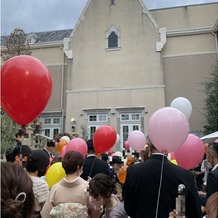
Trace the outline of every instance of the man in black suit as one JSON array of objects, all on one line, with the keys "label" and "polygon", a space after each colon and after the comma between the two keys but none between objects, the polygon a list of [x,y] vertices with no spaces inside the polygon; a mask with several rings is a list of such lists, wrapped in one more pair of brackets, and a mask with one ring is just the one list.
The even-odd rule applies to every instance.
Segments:
[{"label": "man in black suit", "polygon": [[206,187],[206,193],[202,192],[198,192],[200,196],[201,200],[201,204],[205,207],[207,200],[213,193],[218,192],[218,184],[217,186],[218,180],[218,143],[215,142],[208,145],[207,151],[206,153],[207,159],[211,164],[213,168],[212,169],[208,174],[207,178]]},{"label": "man in black suit", "polygon": [[124,203],[125,209],[128,215],[133,218],[168,218],[170,212],[176,208],[176,199],[178,195],[178,186],[181,184],[185,185],[186,191],[185,205],[186,213],[186,217],[191,218],[201,218],[202,216],[200,206],[200,200],[198,196],[197,189],[195,183],[194,175],[190,172],[170,162],[165,155],[158,151],[150,142],[150,149],[151,157],[144,162],[143,162],[129,166],[127,169],[127,175],[125,185],[125,198]]},{"label": "man in black suit", "polygon": [[109,175],[109,169],[108,164],[104,161],[96,157],[94,148],[93,141],[94,140],[90,139],[85,143],[87,143],[88,149],[88,154],[84,161],[83,168],[83,172],[81,175],[81,176],[84,180],[88,180],[89,177],[93,177],[98,173],[103,173]]}]

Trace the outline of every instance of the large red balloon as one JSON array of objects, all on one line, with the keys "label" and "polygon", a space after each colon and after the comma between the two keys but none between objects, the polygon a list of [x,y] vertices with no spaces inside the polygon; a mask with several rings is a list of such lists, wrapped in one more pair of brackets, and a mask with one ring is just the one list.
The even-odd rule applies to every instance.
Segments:
[{"label": "large red balloon", "polygon": [[113,147],[113,146],[116,142],[117,135],[115,129],[113,127],[109,126],[102,126],[98,128],[94,134],[93,139],[94,146],[96,154],[97,153],[102,153],[108,151],[109,149]]},{"label": "large red balloon", "polygon": [[49,71],[43,63],[39,60],[31,56],[24,55],[20,55],[12,58],[5,62],[2,67],[1,72],[1,103],[4,110],[15,122],[24,126],[33,121],[43,110],[46,106],[50,98],[52,91],[52,79]]}]

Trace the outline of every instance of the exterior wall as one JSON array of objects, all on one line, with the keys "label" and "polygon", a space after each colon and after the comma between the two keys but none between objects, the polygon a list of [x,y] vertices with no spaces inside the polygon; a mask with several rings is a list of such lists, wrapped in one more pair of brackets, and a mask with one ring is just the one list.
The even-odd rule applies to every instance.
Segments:
[{"label": "exterior wall", "polygon": [[190,129],[192,131],[198,131],[203,130],[204,120],[203,113],[203,109],[202,109],[204,105],[203,101],[205,97],[204,93],[201,91],[205,88],[200,84],[208,77],[208,73],[216,57],[214,54],[205,54],[203,55],[190,55],[165,57],[164,60],[165,82],[166,88],[165,87],[166,93],[166,106],[169,106],[173,99],[177,97],[184,97],[188,99],[192,104],[192,113],[190,119],[189,117]]},{"label": "exterior wall", "polygon": [[52,112],[59,112],[62,114],[63,110],[65,110],[65,106],[66,104],[65,100],[65,96],[66,78],[67,69],[65,61],[66,62],[67,61],[64,53],[61,47],[61,44],[58,44],[58,45],[50,47],[45,46],[43,49],[43,45],[38,47],[39,46],[32,46],[32,53],[31,55],[37,58],[43,62],[48,68],[50,72],[52,77],[53,83],[52,95],[46,107],[43,112],[43,113],[48,114]]},{"label": "exterior wall", "polygon": [[[146,112],[142,126],[146,128],[141,130],[147,132],[147,123],[149,117],[156,109],[165,106],[165,101],[162,60],[160,52],[156,52],[155,48],[156,42],[160,40],[159,30],[154,25],[147,15],[142,14],[143,9],[137,0],[125,1],[117,1],[116,5],[110,5],[110,1],[95,0],[90,2],[78,26],[72,34],[71,48],[73,51],[73,60],[71,88],[67,93],[66,130],[69,130],[71,125],[70,121],[71,117],[75,117],[77,121],[77,128],[86,120],[83,115],[84,109],[96,109],[111,108],[110,124],[119,132],[120,131],[115,114],[118,107],[128,108],[141,106],[146,108]],[[106,48],[106,31],[112,24],[116,25],[120,31],[121,47],[114,50],[110,50]]]},{"label": "exterior wall", "polygon": [[153,10],[150,11],[152,15],[157,22],[160,27],[167,27],[167,30],[171,30],[194,29],[198,28],[211,27],[215,24],[217,19],[218,5],[217,3],[213,3],[209,4],[204,4],[185,6],[178,7],[172,8],[167,8],[163,9]]},{"label": "exterior wall", "polygon": [[68,125],[68,130],[70,127],[70,118],[73,117],[77,120],[77,129],[79,129],[81,124],[85,124],[84,115],[83,110],[100,108],[101,109],[110,109],[110,112],[113,116],[110,117],[110,123],[118,132],[120,131],[117,125],[117,117],[115,116],[116,108],[120,108],[145,107],[145,127],[144,131],[147,132],[148,119],[156,109],[162,107],[165,103],[165,98],[162,86],[159,88],[153,88],[125,89],[122,90],[118,89],[109,89],[98,91],[70,92],[67,96],[67,112],[66,125]]},{"label": "exterior wall", "polygon": [[[66,97],[67,75],[67,59],[65,54],[62,48],[62,43],[58,44],[58,45],[51,47],[40,48],[36,48],[32,50],[32,56],[34,56],[42,61],[48,68],[50,72],[52,77],[53,83],[52,95],[46,107],[41,115],[42,122],[43,122],[43,118],[48,118],[59,117],[61,122],[62,123],[58,124],[45,125],[45,129],[50,129],[50,135],[46,135],[52,138],[54,133],[53,130],[58,128],[60,133],[65,131],[65,121],[66,101]],[[44,135],[47,132],[43,132]]]},{"label": "exterior wall", "polygon": [[[73,60],[74,58],[72,85],[73,90],[80,89],[112,87],[131,87],[148,84],[149,85],[163,84],[163,77],[160,53],[155,52],[155,43],[160,40],[158,30],[154,27],[149,18],[142,14],[142,9],[137,0],[131,1],[117,1],[117,5],[110,5],[110,1],[104,1],[96,0],[91,2],[84,15],[84,19],[79,24],[78,28],[76,29],[71,42],[71,47],[73,51]],[[105,43],[106,39],[105,35],[106,30],[111,24],[115,24],[120,29],[121,35],[121,46],[120,50],[112,51],[107,51]],[[134,74],[137,73],[137,78]]]},{"label": "exterior wall", "polygon": [[193,109],[192,114],[189,120],[191,131],[199,131],[203,130],[204,121],[203,112],[205,94],[201,91],[205,88],[201,84],[208,76],[208,72],[210,71],[211,67],[217,60],[217,53],[216,40],[212,32],[217,19],[218,4],[214,3],[214,4],[199,5],[166,9],[150,11],[157,21],[159,25],[167,28],[167,43],[162,52],[163,57],[165,82],[166,106],[169,106],[173,99],[182,96],[190,100]]},{"label": "exterior wall", "polygon": [[[145,113],[143,117],[142,131],[147,135],[147,126],[150,116],[158,109],[165,106],[169,106],[173,99],[180,96],[183,96],[190,100],[193,108],[192,115],[189,120],[191,131],[199,131],[203,130],[204,120],[202,113],[204,95],[201,83],[207,77],[211,66],[217,59],[216,52],[217,54],[215,39],[212,33],[217,17],[217,4],[208,4],[156,10],[150,11],[160,28],[165,27],[167,31],[167,42],[161,53],[155,52],[155,43],[159,41],[160,37],[157,26],[142,12],[147,10],[142,8],[138,1],[117,1],[116,5],[109,5],[109,1],[101,1],[95,0],[90,2],[80,18],[78,25],[72,35],[71,47],[73,54],[72,80],[67,95],[66,129],[70,128],[70,117],[74,117],[78,120],[77,129],[81,123],[87,124],[87,117],[83,115],[85,109],[109,108],[110,112],[109,125],[111,125],[120,133],[119,121],[116,111],[116,107],[126,108],[137,107],[141,106],[145,108]],[[107,29],[111,24],[115,24],[120,31],[121,44],[120,48],[114,51],[107,51],[105,44],[105,33]]]}]

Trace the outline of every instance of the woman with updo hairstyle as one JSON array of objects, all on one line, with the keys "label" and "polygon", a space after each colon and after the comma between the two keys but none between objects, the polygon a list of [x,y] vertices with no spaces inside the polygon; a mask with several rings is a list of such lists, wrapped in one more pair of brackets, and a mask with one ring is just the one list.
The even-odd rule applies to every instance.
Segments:
[{"label": "woman with updo hairstyle", "polygon": [[120,218],[126,218],[128,217],[125,211],[123,203],[119,200],[117,196],[113,194],[116,185],[114,181],[113,181],[111,177],[105,174],[99,173],[94,176],[91,180],[89,184],[89,193],[91,197],[90,200],[90,204],[91,206],[92,204],[95,209],[95,204],[98,205],[98,210],[99,208],[99,204],[97,203],[101,202],[102,204],[102,211],[100,217],[109,218],[113,217]]},{"label": "woman with updo hairstyle", "polygon": [[1,163],[1,217],[4,218],[32,218],[34,209],[34,201],[33,186],[31,178],[30,178],[26,172],[22,167],[10,162],[5,162],[7,163]]},{"label": "woman with updo hairstyle", "polygon": [[80,176],[82,172],[84,159],[83,155],[81,153],[74,151],[68,151],[64,156],[61,161],[62,162],[62,166],[66,174],[66,176],[57,183],[53,185],[51,190],[42,209],[41,214],[41,218],[65,217],[75,217],[86,218],[88,217],[87,198],[87,194],[88,182],[81,178]]}]

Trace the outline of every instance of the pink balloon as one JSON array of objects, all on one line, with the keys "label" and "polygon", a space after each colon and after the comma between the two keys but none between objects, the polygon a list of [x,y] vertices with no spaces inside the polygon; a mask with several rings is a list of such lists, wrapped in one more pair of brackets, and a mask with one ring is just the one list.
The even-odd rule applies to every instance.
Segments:
[{"label": "pink balloon", "polygon": [[202,160],[204,156],[205,150],[204,144],[200,138],[192,134],[189,134],[188,137],[183,145],[174,152],[178,165],[188,170],[193,169],[191,168],[197,167]]},{"label": "pink balloon", "polygon": [[165,107],[158,110],[153,114],[149,120],[148,127],[148,133],[151,141],[156,148],[160,151],[170,152],[174,151],[183,144],[188,136],[189,132],[189,123],[187,119],[183,113],[177,109],[169,107]]},{"label": "pink balloon", "polygon": [[128,143],[132,149],[138,152],[142,152],[140,151],[143,150],[146,144],[146,140],[145,136],[141,131],[135,130],[131,132],[128,137]]},{"label": "pink balloon", "polygon": [[125,149],[128,150],[130,149],[130,146],[127,140],[126,142],[125,140],[124,145]]},{"label": "pink balloon", "polygon": [[67,153],[69,151],[75,151],[79,152],[85,157],[87,154],[87,145],[85,141],[83,139],[79,138],[73,138],[66,146],[65,153]]},{"label": "pink balloon", "polygon": [[109,153],[107,154],[111,156],[114,152],[114,151],[110,149],[110,151],[109,149],[107,153]]},{"label": "pink balloon", "polygon": [[66,152],[66,149],[67,145],[64,145],[62,148],[62,150],[60,156],[61,157],[63,158]]}]

